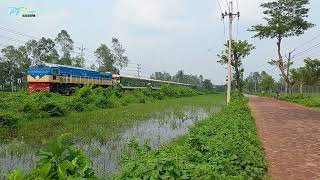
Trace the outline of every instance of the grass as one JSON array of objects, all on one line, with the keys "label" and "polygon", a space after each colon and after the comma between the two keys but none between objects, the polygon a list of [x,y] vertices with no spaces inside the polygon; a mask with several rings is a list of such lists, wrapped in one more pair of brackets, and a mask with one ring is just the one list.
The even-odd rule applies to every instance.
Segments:
[{"label": "grass", "polygon": [[297,103],[308,107],[319,108],[320,108],[320,95],[315,95],[309,96],[309,95],[293,94],[295,95],[284,96],[280,96],[279,99],[282,100],[286,101],[291,102]]},{"label": "grass", "polygon": [[70,133],[82,139],[87,140],[94,138],[101,141],[106,141],[116,133],[138,121],[142,121],[153,117],[169,110],[177,110],[187,106],[209,107],[215,105],[222,106],[224,103],[224,95],[220,94],[215,94],[211,95],[204,95],[191,97],[172,99],[167,99],[158,101],[148,102],[144,104],[131,104],[114,108],[98,109],[82,112],[72,112],[61,117],[49,117],[36,120],[23,120],[18,128],[14,129],[0,128],[0,139],[7,140],[15,139],[24,141],[28,144],[32,144],[36,145],[45,143],[49,140],[58,136],[64,133]]},{"label": "grass", "polygon": [[285,101],[291,102],[303,105],[307,107],[311,107],[313,108],[320,109],[320,94],[293,94],[291,95],[281,94],[278,96],[274,93],[263,93],[265,94],[258,93],[260,94],[255,94],[259,96],[270,97]]}]

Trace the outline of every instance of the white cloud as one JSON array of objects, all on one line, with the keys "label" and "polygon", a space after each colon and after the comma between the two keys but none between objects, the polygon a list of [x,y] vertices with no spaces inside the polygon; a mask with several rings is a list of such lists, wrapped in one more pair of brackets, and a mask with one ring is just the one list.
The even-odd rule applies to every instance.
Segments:
[{"label": "white cloud", "polygon": [[152,29],[157,30],[170,30],[170,31],[178,29],[180,30],[186,28],[186,25],[181,21],[180,17],[183,16],[183,9],[181,6],[183,0],[173,0],[175,1],[169,0],[117,0],[114,5],[113,8],[112,18],[116,26],[122,25],[127,26],[133,25],[134,26],[138,26],[144,28]]}]

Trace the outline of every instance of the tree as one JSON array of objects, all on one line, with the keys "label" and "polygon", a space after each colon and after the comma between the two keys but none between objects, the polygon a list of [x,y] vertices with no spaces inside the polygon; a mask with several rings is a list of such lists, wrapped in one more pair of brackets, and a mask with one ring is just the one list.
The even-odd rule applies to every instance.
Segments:
[{"label": "tree", "polygon": [[[232,41],[232,59],[231,64],[234,70],[234,75],[236,82],[236,86],[238,90],[238,93],[241,94],[243,90],[243,74],[244,70],[242,67],[242,59],[249,55],[250,55],[251,51],[256,48],[251,44],[247,42],[249,41],[243,41],[239,40],[241,41]],[[228,41],[225,45],[225,49],[226,48],[220,55],[217,56],[221,59],[218,62],[222,64],[227,64],[228,62],[228,43],[229,45]]]},{"label": "tree", "polygon": [[272,92],[272,91],[275,86],[275,80],[270,75],[266,74],[267,75],[262,76],[260,85],[263,90],[267,92]]},{"label": "tree", "polygon": [[305,64],[305,66],[307,73],[308,81],[306,82],[310,85],[314,85],[320,82],[320,60],[316,59],[314,59],[308,58],[304,60]]},{"label": "tree", "polygon": [[213,85],[211,81],[212,80],[206,79],[203,81],[203,86],[202,87],[207,90],[212,90],[213,89]]},{"label": "tree", "polygon": [[57,62],[60,64],[66,65],[70,65],[74,64],[72,62],[71,53],[73,50],[73,45],[74,43],[70,36],[67,32],[66,30],[61,30],[61,31],[57,36],[55,39],[56,42],[60,47],[62,54],[61,59]]},{"label": "tree", "polygon": [[20,87],[23,85],[24,75],[21,70],[21,64],[20,64],[23,57],[20,51],[14,47],[12,46],[8,46],[0,51],[3,55],[2,62],[2,70],[5,72],[3,73],[4,77],[3,76],[4,87],[7,83],[10,85],[11,89],[11,91],[15,91],[17,88],[17,86],[21,86]]},{"label": "tree", "polygon": [[59,59],[59,56],[57,51],[55,48],[55,44],[53,40],[49,38],[45,39],[47,38],[42,37],[37,44],[37,50],[36,50],[38,54],[40,62],[51,63],[57,63]]},{"label": "tree", "polygon": [[38,46],[38,42],[35,40],[28,40],[30,41],[26,42],[25,46],[27,51],[28,57],[32,60],[31,64],[35,64],[40,63],[41,59],[40,61],[40,52]]},{"label": "tree", "polygon": [[299,67],[301,68],[293,69],[291,71],[291,75],[293,83],[293,84],[298,83],[299,83],[299,86],[300,94],[303,94],[303,85],[308,82],[308,75],[307,71],[305,67]]},{"label": "tree", "polygon": [[77,56],[73,58],[72,62],[74,63],[73,66],[78,67],[79,67],[83,68],[85,65],[85,59],[81,56]]},{"label": "tree", "polygon": [[303,35],[305,31],[314,26],[313,24],[304,19],[308,17],[308,13],[309,9],[305,7],[309,2],[309,0],[277,0],[275,1],[261,4],[261,7],[265,9],[262,13],[265,15],[264,19],[268,23],[265,25],[259,24],[251,27],[250,31],[256,32],[255,37],[262,39],[268,38],[277,40],[277,48],[278,60],[271,60],[270,64],[277,66],[281,72],[282,77],[283,77],[287,84],[289,92],[291,92],[292,83],[289,76],[286,71],[288,65],[284,62],[283,57],[281,50],[282,46],[282,39],[293,36],[298,36]]},{"label": "tree", "polygon": [[114,65],[114,61],[113,54],[112,54],[110,49],[105,44],[101,44],[99,48],[96,49],[95,54],[96,57],[98,61],[99,67],[98,65],[98,69],[99,71],[108,72],[116,72],[117,69],[112,65]]},{"label": "tree", "polygon": [[171,77],[172,78],[170,74],[166,72],[157,72],[153,73],[150,77],[152,79],[167,81],[171,81]]},{"label": "tree", "polygon": [[183,70],[179,70],[176,74],[173,79],[178,82],[181,83],[184,81],[184,77],[185,75]]},{"label": "tree", "polygon": [[123,54],[125,54],[125,50],[117,38],[112,38],[112,50],[114,61],[113,59],[114,64],[117,68],[122,69],[122,68],[127,66],[128,62],[128,57]]}]

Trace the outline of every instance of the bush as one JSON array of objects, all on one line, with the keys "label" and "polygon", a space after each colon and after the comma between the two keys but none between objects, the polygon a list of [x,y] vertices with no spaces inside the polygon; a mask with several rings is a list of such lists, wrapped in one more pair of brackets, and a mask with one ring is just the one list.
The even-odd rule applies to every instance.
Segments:
[{"label": "bush", "polygon": [[49,102],[51,101],[44,103],[42,107],[41,106],[40,110],[49,114],[49,116],[63,116],[65,113],[64,107],[61,105],[57,103],[53,102]]},{"label": "bush", "polygon": [[85,85],[84,87],[77,89],[74,95],[70,96],[64,96],[60,94],[43,92],[35,93],[20,92],[18,93],[8,93],[5,95],[0,96],[0,110],[5,112],[10,111],[19,114],[19,112],[24,119],[36,119],[51,116],[63,116],[71,111],[75,111],[80,112],[100,108],[111,108],[121,106],[125,106],[131,103],[145,103],[154,100],[161,100],[167,97],[185,97],[199,94],[199,92],[188,87],[178,87],[166,85],[160,88],[160,90],[155,90],[148,88],[131,91],[122,91],[119,87],[99,88],[94,88],[90,85]]},{"label": "bush", "polygon": [[146,97],[143,92],[140,90],[134,90],[133,93],[134,97],[136,98],[139,103],[146,103],[147,99],[147,95]]},{"label": "bush", "polygon": [[18,123],[19,119],[19,118],[12,113],[8,113],[0,112],[0,127],[11,128],[17,128]]},{"label": "bush", "polygon": [[96,103],[95,105],[100,108],[112,108],[120,106],[119,98],[115,97],[117,96],[112,96],[108,98],[106,98],[101,96],[97,98]]},{"label": "bush", "polygon": [[94,175],[94,171],[92,167],[92,162],[85,155],[82,151],[78,149],[74,146],[73,142],[66,138],[69,136],[67,134],[59,137],[55,140],[48,143],[48,149],[45,151],[39,151],[38,155],[42,157],[37,163],[35,168],[31,172],[24,176],[21,170],[18,169],[8,174],[7,177],[10,180],[35,179],[97,179]]}]

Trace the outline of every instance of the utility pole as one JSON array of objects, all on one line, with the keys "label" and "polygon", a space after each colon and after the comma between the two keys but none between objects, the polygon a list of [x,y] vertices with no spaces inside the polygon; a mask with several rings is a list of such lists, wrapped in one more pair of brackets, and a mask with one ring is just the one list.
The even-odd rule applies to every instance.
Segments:
[{"label": "utility pole", "polygon": [[227,91],[227,104],[229,104],[231,97],[231,81],[232,71],[231,67],[232,57],[232,25],[234,17],[240,17],[240,13],[238,11],[235,15],[233,12],[233,4],[232,0],[229,3],[229,7],[228,12],[222,13],[222,17],[224,20],[224,17],[228,16],[229,18],[229,38],[228,42],[229,46],[228,57],[228,74]]},{"label": "utility pole", "polygon": [[[288,58],[287,67],[287,75],[289,79],[290,69],[290,65],[292,64],[291,59],[295,57],[292,56],[292,54],[295,50],[294,48],[291,52],[290,50],[287,60]],[[286,84],[285,88],[285,92],[287,93],[291,93],[289,91],[289,86],[291,85],[287,84]]]},{"label": "utility pole", "polygon": [[137,64],[137,73],[138,77],[140,77],[141,69],[141,64]]},{"label": "utility pole", "polygon": [[82,43],[80,50],[80,57],[83,58],[83,51],[86,49],[82,46],[84,45]]}]

